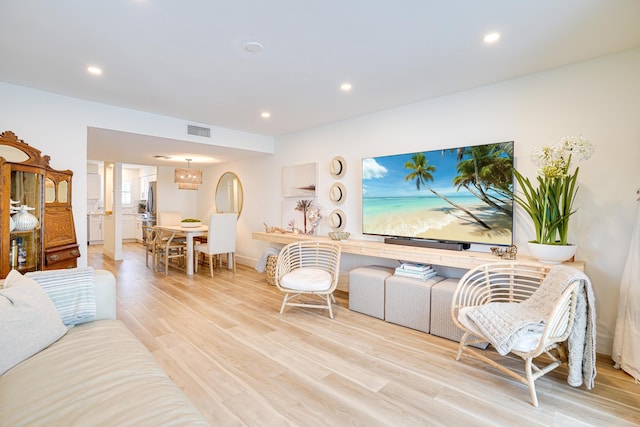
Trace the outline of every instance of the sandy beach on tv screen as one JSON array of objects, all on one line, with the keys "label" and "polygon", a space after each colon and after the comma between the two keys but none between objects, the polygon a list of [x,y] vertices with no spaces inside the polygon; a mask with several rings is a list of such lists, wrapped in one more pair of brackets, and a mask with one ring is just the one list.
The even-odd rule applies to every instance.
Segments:
[{"label": "sandy beach on tv screen", "polygon": [[383,215],[368,219],[363,225],[364,232],[394,236],[412,236],[418,238],[437,240],[472,242],[484,242],[497,245],[510,245],[512,241],[512,232],[510,218],[504,214],[496,213],[496,210],[485,205],[464,207],[492,228],[490,229],[485,228],[462,210],[451,207],[434,210],[421,210]]}]

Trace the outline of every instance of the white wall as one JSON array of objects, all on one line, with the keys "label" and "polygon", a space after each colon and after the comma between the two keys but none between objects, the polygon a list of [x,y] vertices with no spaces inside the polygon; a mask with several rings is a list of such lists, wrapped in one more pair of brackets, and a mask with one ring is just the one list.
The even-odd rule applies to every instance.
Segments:
[{"label": "white wall", "polygon": [[[341,181],[347,186],[347,202],[340,207],[347,215],[347,230],[360,239],[361,158],[365,157],[463,145],[515,140],[516,167],[526,175],[534,178],[535,170],[529,159],[533,146],[559,141],[562,136],[584,134],[597,148],[591,160],[581,164],[577,205],[579,209],[571,223],[570,240],[578,245],[577,259],[586,261],[586,271],[593,283],[597,298],[598,351],[610,354],[617,306],[618,287],[630,242],[630,234],[638,207],[634,194],[640,182],[640,49],[455,94],[331,124],[278,138],[274,155],[210,168],[208,172],[215,179],[228,169],[240,175],[245,194],[245,203],[239,226],[238,257],[249,263],[254,262],[269,244],[251,240],[251,231],[263,231],[263,223],[280,226],[280,176],[282,167],[316,161],[319,166],[319,198],[325,217],[332,209],[327,192],[334,180],[329,175],[329,160],[337,154],[347,159],[347,174]],[[528,219],[519,213],[516,220],[515,241],[521,253],[526,253],[526,241],[533,238],[533,231]],[[355,258],[343,261],[343,268],[376,260]],[[325,223],[320,231],[324,234],[329,230]]]},{"label": "white wall", "polygon": [[178,185],[174,183],[174,167],[157,167],[157,181],[158,191],[156,212],[167,211],[178,211],[182,213],[182,218],[193,217],[197,216],[197,190],[182,190],[178,189]]},{"label": "white wall", "polygon": [[[87,210],[86,191],[87,155],[87,127],[94,127],[193,142],[202,143],[201,138],[191,136],[186,134],[187,121],[101,104],[71,98],[0,82],[0,131],[11,130],[21,139],[51,158],[50,167],[62,170],[70,169],[74,172],[72,187],[72,200],[76,233],[81,253],[78,266],[85,266],[87,262],[86,251],[87,232],[86,217]],[[273,152],[273,138],[225,129],[206,125],[211,128],[212,139],[216,144],[268,153]],[[95,160],[113,160],[111,159],[91,159]]]}]

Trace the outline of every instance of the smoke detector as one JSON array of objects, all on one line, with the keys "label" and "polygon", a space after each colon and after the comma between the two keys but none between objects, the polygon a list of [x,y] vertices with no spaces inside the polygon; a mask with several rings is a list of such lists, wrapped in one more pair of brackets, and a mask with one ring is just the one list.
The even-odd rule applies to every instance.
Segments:
[{"label": "smoke detector", "polygon": [[244,51],[253,54],[258,54],[263,52],[264,48],[264,47],[261,43],[252,41],[253,42],[246,42],[243,46]]}]

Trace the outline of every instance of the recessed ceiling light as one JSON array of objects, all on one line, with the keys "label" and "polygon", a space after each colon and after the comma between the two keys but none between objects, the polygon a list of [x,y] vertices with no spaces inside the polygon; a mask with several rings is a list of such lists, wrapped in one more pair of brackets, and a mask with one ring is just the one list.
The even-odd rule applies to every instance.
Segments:
[{"label": "recessed ceiling light", "polygon": [[271,117],[271,113],[266,111],[261,113],[261,117],[266,119]]},{"label": "recessed ceiling light", "polygon": [[351,90],[352,89],[352,85],[349,83],[342,83],[340,87],[341,90],[347,92]]},{"label": "recessed ceiling light", "polygon": [[486,34],[483,38],[483,41],[486,43],[493,43],[500,39],[500,34],[496,32]]},{"label": "recessed ceiling light", "polygon": [[88,66],[87,69],[88,72],[94,75],[101,75],[102,73],[102,69],[98,67],[94,66]]},{"label": "recessed ceiling light", "polygon": [[264,48],[264,47],[261,43],[257,42],[246,42],[244,45],[244,50],[249,53],[256,54],[263,52]]}]

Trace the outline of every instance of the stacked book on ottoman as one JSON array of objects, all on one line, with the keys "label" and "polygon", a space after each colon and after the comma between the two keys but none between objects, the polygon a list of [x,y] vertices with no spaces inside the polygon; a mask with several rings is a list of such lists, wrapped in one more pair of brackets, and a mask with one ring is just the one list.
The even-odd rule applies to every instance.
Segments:
[{"label": "stacked book on ottoman", "polygon": [[402,264],[395,269],[394,275],[413,278],[423,280],[423,281],[436,276],[436,271],[430,266],[432,265],[425,264],[406,262],[400,262]]}]

